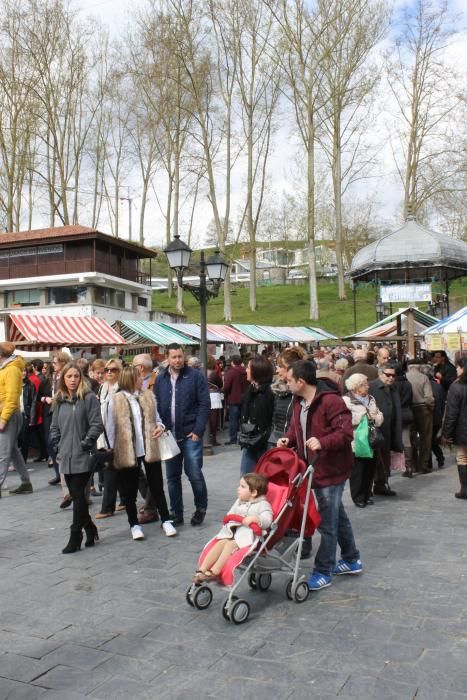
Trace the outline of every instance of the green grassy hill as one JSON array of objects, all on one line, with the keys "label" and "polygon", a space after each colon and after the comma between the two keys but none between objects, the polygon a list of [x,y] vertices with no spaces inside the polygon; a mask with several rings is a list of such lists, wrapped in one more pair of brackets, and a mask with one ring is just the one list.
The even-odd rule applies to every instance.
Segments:
[{"label": "green grassy hill", "polygon": [[[320,326],[340,337],[352,333],[354,329],[353,318],[352,291],[348,290],[348,299],[340,301],[337,295],[337,283],[333,281],[321,281],[318,286],[320,314],[319,321],[310,321],[308,317],[308,285],[290,286],[264,286],[257,289],[258,308],[256,312],[250,311],[248,304],[248,288],[236,289],[232,296],[233,322],[266,325],[287,325],[291,326],[308,325]],[[375,289],[370,287],[366,288],[358,288],[357,299],[357,329],[359,330],[374,323],[376,319],[375,304]],[[452,285],[450,297],[452,311],[467,304],[467,280],[460,280]],[[217,298],[210,301],[208,307],[208,323],[223,323],[223,297],[222,292]],[[169,298],[166,293],[155,292],[153,296],[153,308],[160,311],[175,312],[175,298]],[[184,296],[186,317],[189,322],[199,322],[199,304],[187,291]],[[443,291],[434,285],[434,293]],[[420,304],[419,308],[427,310],[426,304]],[[395,304],[392,311],[398,310]]]}]

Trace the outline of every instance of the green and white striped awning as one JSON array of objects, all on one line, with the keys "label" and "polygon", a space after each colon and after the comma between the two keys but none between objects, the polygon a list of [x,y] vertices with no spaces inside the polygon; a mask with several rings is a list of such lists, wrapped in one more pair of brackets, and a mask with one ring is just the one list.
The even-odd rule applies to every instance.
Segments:
[{"label": "green and white striped awning", "polygon": [[196,346],[200,343],[195,339],[181,332],[175,330],[164,323],[151,321],[126,320],[120,322],[120,332],[127,342],[133,344],[147,343],[148,341],[159,346],[165,346],[175,342],[184,345]]}]

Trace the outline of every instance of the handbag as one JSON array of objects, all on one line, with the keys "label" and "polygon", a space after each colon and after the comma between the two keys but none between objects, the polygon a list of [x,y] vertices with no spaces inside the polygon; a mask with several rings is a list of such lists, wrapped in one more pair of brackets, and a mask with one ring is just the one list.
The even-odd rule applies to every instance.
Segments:
[{"label": "handbag", "polygon": [[384,447],[385,441],[384,435],[380,428],[376,426],[372,419],[368,418],[368,441],[372,449],[375,450]]},{"label": "handbag", "polygon": [[91,458],[91,466],[93,472],[98,472],[112,467],[114,456],[114,451],[112,447],[111,449],[105,427],[103,431],[105,441],[107,444],[107,448],[101,448],[92,453]]},{"label": "handbag", "polygon": [[242,448],[246,446],[246,448],[255,446],[266,439],[267,439],[269,432],[260,429],[256,424],[250,423],[242,423],[240,426],[239,439],[238,437],[239,444]]},{"label": "handbag", "polygon": [[166,461],[180,454],[180,449],[171,431],[169,429],[163,433],[157,438],[161,459],[162,461]]},{"label": "handbag", "polygon": [[353,447],[355,456],[361,458],[373,458],[373,450],[369,442],[369,425],[368,416],[364,414],[354,432],[354,442]]}]

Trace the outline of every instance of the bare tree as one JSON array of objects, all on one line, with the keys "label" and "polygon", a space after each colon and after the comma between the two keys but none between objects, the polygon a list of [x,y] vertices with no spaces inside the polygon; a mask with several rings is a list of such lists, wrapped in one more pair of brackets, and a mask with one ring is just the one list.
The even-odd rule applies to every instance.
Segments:
[{"label": "bare tree", "polygon": [[458,80],[454,70],[445,62],[445,51],[454,32],[453,17],[449,15],[447,2],[434,0],[418,0],[413,4],[405,7],[402,14],[401,29],[396,38],[395,57],[389,65],[388,83],[402,116],[401,128],[396,127],[396,132],[402,143],[403,151],[401,158],[396,157],[399,173],[404,189],[404,218],[410,210],[415,216],[431,197],[439,198],[445,193],[462,189],[463,155],[457,145],[460,141],[452,136],[452,122],[463,123],[462,104],[459,98]]},{"label": "bare tree", "polygon": [[[389,15],[384,0],[370,3],[365,0],[336,0],[333,4],[332,22],[327,23],[319,38],[323,49],[323,59],[322,66],[324,73],[322,87],[326,96],[325,104],[326,118],[322,123],[330,143],[332,180],[334,192],[336,253],[338,273],[338,292],[340,300],[345,298],[342,210],[342,193],[345,176],[342,166],[343,150],[344,145],[356,137],[357,149],[360,142],[358,135],[361,108],[378,80],[378,73],[368,61],[371,51],[387,30]],[[327,0],[318,0],[318,4],[325,13],[328,6]]]}]

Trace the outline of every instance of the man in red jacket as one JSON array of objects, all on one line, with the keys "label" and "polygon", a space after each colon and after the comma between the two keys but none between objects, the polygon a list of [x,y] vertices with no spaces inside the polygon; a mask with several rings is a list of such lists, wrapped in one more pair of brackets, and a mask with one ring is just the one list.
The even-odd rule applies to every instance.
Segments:
[{"label": "man in red jacket", "polygon": [[[332,584],[332,575],[359,574],[363,568],[355,542],[351,524],[342,502],[344,488],[351,471],[353,460],[351,444],[353,437],[351,414],[335,386],[317,379],[314,363],[307,361],[297,361],[288,370],[288,384],[295,397],[292,418],[286,436],[278,441],[278,447],[288,446],[296,449],[300,457],[309,463],[316,452],[320,452],[313,476],[313,485],[321,518],[319,529],[321,540],[312,571],[307,581],[310,590],[319,590]],[[337,543],[341,550],[341,560],[336,564]]]}]

